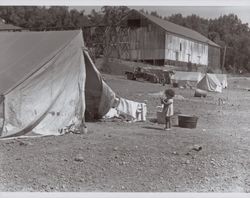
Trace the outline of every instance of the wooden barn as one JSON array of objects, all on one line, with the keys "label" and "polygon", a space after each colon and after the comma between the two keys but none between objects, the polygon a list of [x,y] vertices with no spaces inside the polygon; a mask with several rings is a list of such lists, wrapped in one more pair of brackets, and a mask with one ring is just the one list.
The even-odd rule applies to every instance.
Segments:
[{"label": "wooden barn", "polygon": [[159,18],[135,10],[131,10],[125,18],[120,22],[120,26],[127,27],[129,28],[127,39],[127,50],[122,53],[112,53],[112,56],[120,59],[136,61],[145,62],[155,65],[170,65],[179,66],[186,69],[191,66],[192,70],[199,70],[199,68],[220,68],[220,46],[199,33],[195,31]]}]

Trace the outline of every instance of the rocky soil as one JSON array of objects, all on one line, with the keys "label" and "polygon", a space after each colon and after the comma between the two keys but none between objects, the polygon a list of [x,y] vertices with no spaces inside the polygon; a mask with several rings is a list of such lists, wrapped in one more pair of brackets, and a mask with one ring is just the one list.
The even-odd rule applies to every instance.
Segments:
[{"label": "rocky soil", "polygon": [[[175,88],[177,96],[174,103],[175,113],[191,114],[199,117],[197,128],[193,129],[181,128],[177,126],[177,114],[175,118],[175,125],[171,131],[162,131],[163,125],[152,122],[156,117],[156,106],[160,104],[159,93],[165,89],[162,85],[143,82],[130,81],[121,76],[104,75],[104,79],[119,96],[140,102],[147,101],[148,113],[148,118],[146,122],[133,123],[119,122],[103,122],[87,123],[89,133],[81,135],[69,134],[57,137],[46,137],[12,140],[0,140],[0,147],[0,191],[58,191],[63,192],[67,191],[82,192],[92,191],[97,192],[229,192],[250,192],[250,90],[250,78],[229,78],[229,89],[224,89],[222,93],[209,93],[206,98],[193,98],[194,90]],[[219,105],[219,98],[223,99],[223,104]]]}]

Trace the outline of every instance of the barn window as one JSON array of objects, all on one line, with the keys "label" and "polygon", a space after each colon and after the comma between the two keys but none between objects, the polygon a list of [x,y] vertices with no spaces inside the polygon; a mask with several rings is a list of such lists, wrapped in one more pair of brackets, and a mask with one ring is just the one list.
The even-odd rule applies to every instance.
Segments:
[{"label": "barn window", "polygon": [[188,62],[191,62],[191,54],[187,54],[188,56]]},{"label": "barn window", "polygon": [[180,60],[179,59],[179,52],[176,51],[175,53],[176,57],[176,61]]},{"label": "barn window", "polygon": [[180,42],[180,51],[182,51],[182,44]]},{"label": "barn window", "polygon": [[131,19],[127,20],[127,24],[129,28],[130,27],[135,28],[140,27],[140,19]]}]

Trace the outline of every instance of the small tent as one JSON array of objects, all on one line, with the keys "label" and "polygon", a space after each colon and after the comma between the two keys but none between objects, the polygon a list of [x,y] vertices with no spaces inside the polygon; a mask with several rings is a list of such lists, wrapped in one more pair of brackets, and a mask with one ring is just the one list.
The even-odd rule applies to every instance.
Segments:
[{"label": "small tent", "polygon": [[222,87],[223,88],[227,88],[228,87],[227,76],[226,74],[209,74],[211,75],[215,75],[220,82]]},{"label": "small tent", "polygon": [[216,76],[211,74],[209,74],[207,73],[200,81],[197,85],[197,89],[198,87],[199,89],[213,92],[220,92],[221,94],[222,90],[222,86],[220,82]]},{"label": "small tent", "polygon": [[196,86],[198,82],[202,79],[203,75],[202,73],[198,72],[189,72],[179,71],[175,71],[174,75],[171,76],[172,81],[173,83],[177,83],[182,86],[188,85],[189,86]]},{"label": "small tent", "polygon": [[0,126],[0,137],[8,137],[24,135],[31,131],[38,134],[45,135],[58,135],[63,133],[65,127],[73,125],[80,126],[84,121],[85,114],[91,117],[102,117],[109,111],[115,98],[115,94],[102,79],[100,74],[95,67],[84,45],[82,34],[81,30],[75,31],[28,32],[0,32]]}]

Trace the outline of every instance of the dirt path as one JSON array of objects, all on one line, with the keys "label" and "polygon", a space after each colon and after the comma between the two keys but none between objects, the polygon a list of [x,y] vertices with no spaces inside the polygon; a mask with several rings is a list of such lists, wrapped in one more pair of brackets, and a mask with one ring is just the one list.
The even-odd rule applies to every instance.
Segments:
[{"label": "dirt path", "polygon": [[[175,127],[169,132],[161,130],[163,126],[149,121],[142,123],[105,122],[88,123],[89,134],[81,135],[69,134],[58,137],[45,137],[26,140],[8,140],[0,142],[1,156],[0,191],[109,191],[114,192],[118,191],[143,192],[155,191],[162,192],[250,192],[250,124],[249,120],[250,110],[250,92],[245,89],[248,84],[248,79],[230,79],[229,83],[230,87],[221,94],[209,93],[208,98],[202,99],[193,97],[193,90],[185,89],[175,89],[176,93],[185,99],[175,99],[175,112],[193,114],[199,117],[197,129],[186,129]],[[155,118],[155,108],[159,103],[159,92],[165,89],[160,85],[126,80],[124,77],[104,75],[106,81],[119,96],[138,101],[148,100],[148,118]],[[218,105],[218,98],[225,98],[225,104],[221,106]],[[192,150],[196,144],[203,148],[199,151]]]}]

